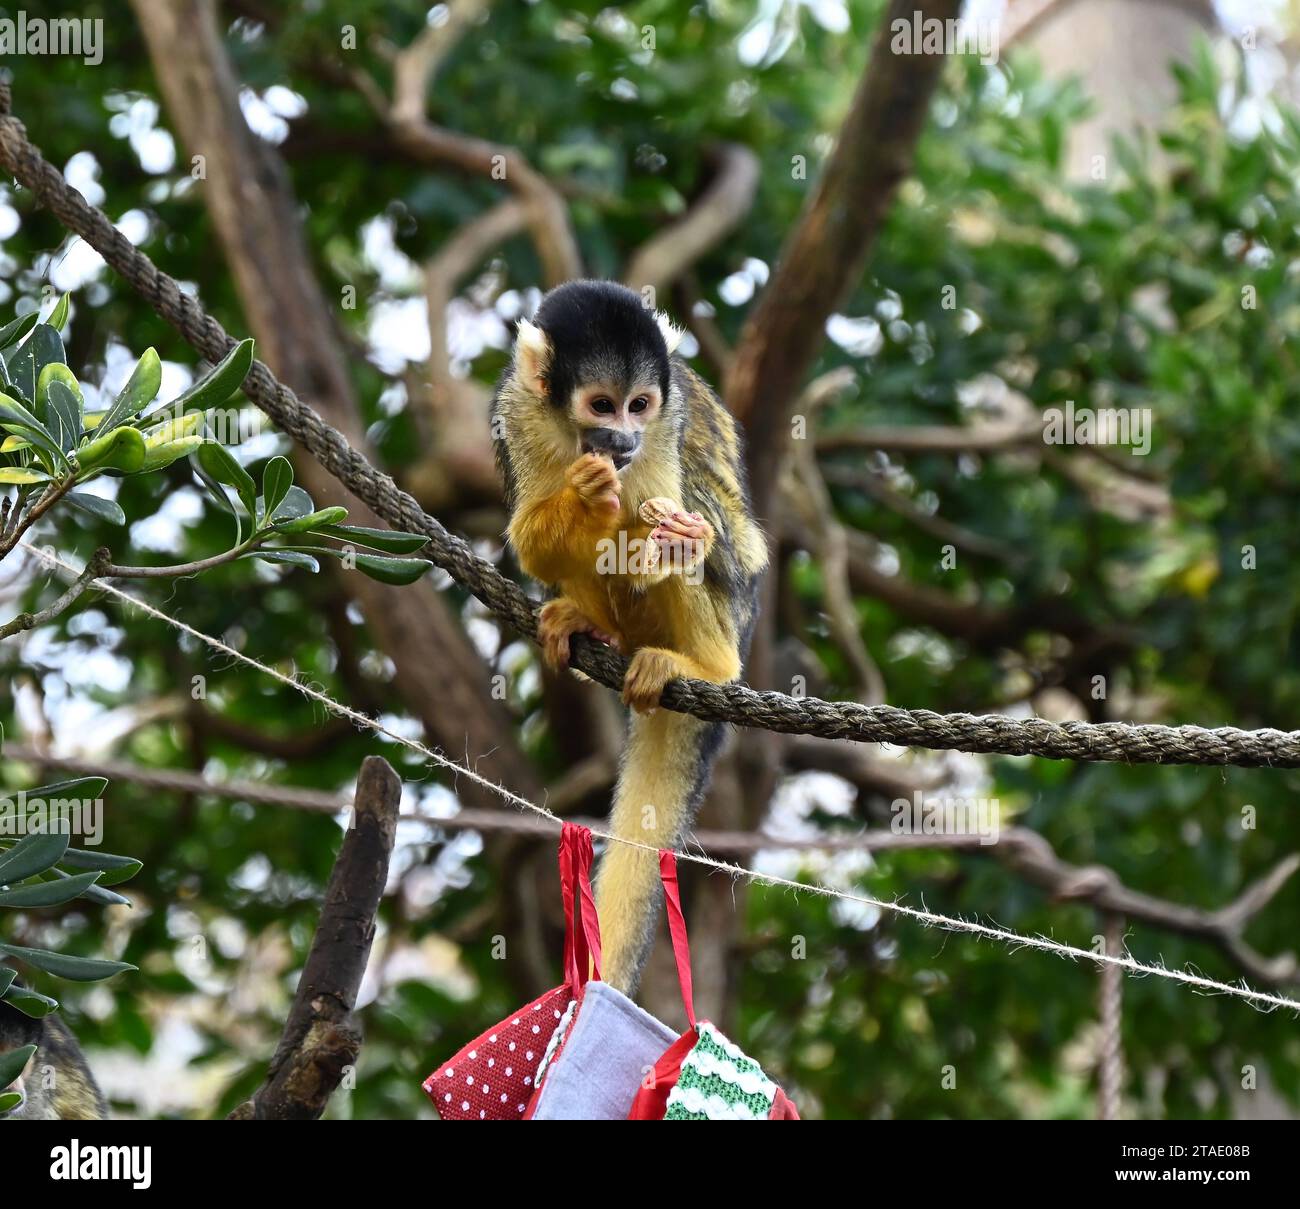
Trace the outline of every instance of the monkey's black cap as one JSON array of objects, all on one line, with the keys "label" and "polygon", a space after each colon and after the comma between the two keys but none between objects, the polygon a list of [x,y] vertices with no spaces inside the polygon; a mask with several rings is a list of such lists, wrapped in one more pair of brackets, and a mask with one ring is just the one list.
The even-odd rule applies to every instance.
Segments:
[{"label": "monkey's black cap", "polygon": [[596,280],[571,281],[552,290],[544,297],[532,322],[547,335],[552,349],[548,377],[548,392],[552,401],[563,406],[578,384],[604,380],[631,389],[634,385],[657,382],[666,400],[669,382],[669,355],[666,341],[653,312],[646,308],[639,294],[615,282]]}]

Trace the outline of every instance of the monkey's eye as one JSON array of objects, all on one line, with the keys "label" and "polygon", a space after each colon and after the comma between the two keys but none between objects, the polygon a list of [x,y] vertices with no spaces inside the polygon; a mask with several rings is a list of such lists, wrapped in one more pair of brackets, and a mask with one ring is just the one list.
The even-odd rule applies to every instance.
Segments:
[{"label": "monkey's eye", "polygon": [[590,405],[593,411],[598,414],[613,414],[616,410],[615,405],[612,400],[606,397],[600,397],[593,400]]},{"label": "monkey's eye", "polygon": [[634,413],[639,413],[645,411],[649,406],[649,399],[645,396],[638,396],[629,403],[629,412]]}]

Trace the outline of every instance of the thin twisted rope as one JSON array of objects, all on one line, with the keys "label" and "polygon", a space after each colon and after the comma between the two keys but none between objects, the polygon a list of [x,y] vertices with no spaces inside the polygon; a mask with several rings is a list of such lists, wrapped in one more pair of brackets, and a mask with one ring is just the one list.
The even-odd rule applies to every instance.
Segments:
[{"label": "thin twisted rope", "polygon": [[[786,733],[948,750],[1092,761],[1167,764],[1300,767],[1300,731],[1051,721],[1039,718],[1013,719],[999,715],[951,714],[803,698],[731,684],[682,679],[669,683],[661,697],[662,706],[698,717]],[[425,535],[430,542],[422,552],[523,636],[536,639],[536,606],[526,594],[433,517],[283,385],[261,361],[254,361],[243,391],[358,498],[395,527]],[[205,358],[216,363],[234,346],[234,340],[203,306],[119,233],[104,213],[86,202],[28,140],[22,123],[9,114],[9,87],[0,82],[0,162],[71,231],[82,237]],[[573,665],[609,688],[620,688],[628,660],[607,647],[580,636],[573,640]]]},{"label": "thin twisted rope", "polygon": [[[1098,1116],[1100,1120],[1112,1121],[1120,1119],[1123,1076],[1122,1023],[1122,975],[1114,966],[1102,966],[1099,972]],[[1104,951],[1117,954],[1123,951],[1124,920],[1121,916],[1107,912],[1102,915]]]},{"label": "thin twisted rope", "polygon": [[[851,902],[910,918],[922,924],[1004,943],[1015,949],[1028,948],[1072,959],[1081,959],[1136,975],[1166,978],[1204,992],[1238,997],[1261,1009],[1286,1008],[1300,1013],[1300,1001],[1239,985],[1223,983],[1185,971],[1144,963],[1110,951],[1099,953],[1050,940],[894,902],[758,872],[697,853],[676,852],[677,859],[720,871],[735,878]],[[326,693],[262,663],[102,579],[97,585],[109,594],[215,650],[292,689],[363,728],[386,737],[435,764],[486,789],[520,809],[542,817],[558,827],[564,822],[559,816],[432,749],[333,699]],[[55,554],[23,542],[22,546],[48,565],[75,576],[81,571]],[[659,850],[647,844],[592,828],[592,836],[655,854]]]}]

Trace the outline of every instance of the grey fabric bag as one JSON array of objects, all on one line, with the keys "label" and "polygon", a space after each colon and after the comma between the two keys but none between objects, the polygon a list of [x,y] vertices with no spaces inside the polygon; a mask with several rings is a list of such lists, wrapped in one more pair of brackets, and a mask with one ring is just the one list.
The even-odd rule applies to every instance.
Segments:
[{"label": "grey fabric bag", "polygon": [[676,1033],[609,984],[590,980],[576,1009],[576,1016],[561,1021],[537,1075],[539,1084],[531,1120],[626,1120],[642,1080],[677,1037]]}]

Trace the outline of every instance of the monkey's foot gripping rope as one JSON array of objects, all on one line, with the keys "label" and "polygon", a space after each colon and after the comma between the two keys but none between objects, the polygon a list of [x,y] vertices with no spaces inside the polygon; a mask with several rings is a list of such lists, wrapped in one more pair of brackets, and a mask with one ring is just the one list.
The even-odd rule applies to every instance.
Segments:
[{"label": "monkey's foot gripping rope", "polygon": [[[995,941],[1014,949],[1027,948],[1065,958],[1093,962],[1102,968],[1167,979],[1204,993],[1222,994],[1241,999],[1262,1010],[1287,1009],[1300,1013],[1300,1001],[1277,993],[1258,991],[1246,985],[1219,982],[1188,971],[1137,961],[1122,950],[1118,942],[1100,952],[1058,942],[1043,936],[1023,934],[975,920],[949,916],[901,903],[843,891],[814,882],[803,882],[759,872],[693,852],[675,852],[678,860],[697,864],[747,881],[851,902],[909,918],[924,925]],[[415,740],[406,737],[306,683],[258,661],[106,581],[97,580],[98,586],[110,595],[206,645],[210,649],[279,682],[361,728],[382,735],[434,765],[476,783],[522,811],[538,816],[559,827],[564,821],[554,813]],[[47,565],[75,578],[82,572],[53,553],[24,542],[21,547]],[[593,837],[655,854],[659,851],[653,846],[593,828]]]},{"label": "monkey's foot gripping rope", "polygon": [[[667,686],[661,700],[665,707],[706,719],[794,734],[974,752],[1133,763],[1300,767],[1300,731],[1149,725],[1066,723],[988,715],[951,714],[803,698],[695,680],[676,680]],[[428,536],[424,554],[522,635],[536,639],[536,607],[521,589],[449,531],[309,408],[261,362],[255,360],[243,388],[246,395],[356,496],[396,528]],[[121,234],[102,211],[88,204],[28,140],[22,123],[10,114],[9,86],[0,82],[0,162],[71,231],[83,238],[202,355],[215,364],[234,346],[234,340],[201,305]],[[610,688],[620,688],[628,661],[612,650],[579,636],[573,641],[573,666]]]}]

